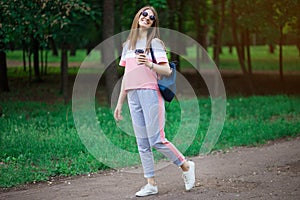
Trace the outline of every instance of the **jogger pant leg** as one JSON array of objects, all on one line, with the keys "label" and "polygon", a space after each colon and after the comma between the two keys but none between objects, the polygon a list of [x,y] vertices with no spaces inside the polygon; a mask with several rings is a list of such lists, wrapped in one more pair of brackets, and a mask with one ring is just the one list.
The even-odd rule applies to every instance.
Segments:
[{"label": "jogger pant leg", "polygon": [[133,126],[136,137],[138,148],[142,163],[144,172],[144,176],[147,178],[154,176],[154,161],[153,154],[151,148],[153,147],[170,159],[172,162],[178,166],[182,165],[185,160],[184,156],[180,153],[174,145],[165,138],[164,126],[165,122],[165,116],[164,101],[159,91],[153,90],[142,89],[140,90],[132,90],[128,92],[128,100],[132,121]]}]

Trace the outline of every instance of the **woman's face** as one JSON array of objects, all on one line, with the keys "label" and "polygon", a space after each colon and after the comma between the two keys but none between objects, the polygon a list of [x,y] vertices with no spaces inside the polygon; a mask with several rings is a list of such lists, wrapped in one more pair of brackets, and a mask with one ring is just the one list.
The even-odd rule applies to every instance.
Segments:
[{"label": "woman's face", "polygon": [[154,22],[155,18],[154,14],[150,9],[146,9],[148,10],[143,11],[140,16],[139,19],[139,27],[142,28],[150,28]]}]

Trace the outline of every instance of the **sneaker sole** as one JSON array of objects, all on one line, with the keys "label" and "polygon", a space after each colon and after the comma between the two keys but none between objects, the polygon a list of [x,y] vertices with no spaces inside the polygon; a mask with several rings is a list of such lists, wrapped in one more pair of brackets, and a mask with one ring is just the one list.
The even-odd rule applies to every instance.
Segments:
[{"label": "sneaker sole", "polygon": [[145,195],[136,195],[136,197],[144,197],[154,195],[159,193],[157,192],[153,192],[155,193],[149,193]]}]

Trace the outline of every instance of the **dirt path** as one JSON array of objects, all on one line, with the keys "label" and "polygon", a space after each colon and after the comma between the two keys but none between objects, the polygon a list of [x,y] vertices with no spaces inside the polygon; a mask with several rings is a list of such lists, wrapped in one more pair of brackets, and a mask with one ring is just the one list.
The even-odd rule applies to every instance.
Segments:
[{"label": "dirt path", "polygon": [[[196,162],[197,184],[195,188],[189,192],[184,192],[180,170],[172,165],[170,165],[157,172],[157,179],[159,186],[159,194],[155,196],[140,198],[138,199],[161,199],[166,200],[181,199],[185,200],[214,199],[274,199],[287,200],[300,199],[300,137],[292,140],[277,141],[260,147],[245,148],[245,147],[235,148],[225,153],[213,153],[207,156],[197,157],[190,158]],[[134,194],[139,187],[145,183],[142,174],[118,171],[114,171],[103,174],[97,174],[72,178],[66,178],[49,183],[33,184],[16,189],[12,189],[0,192],[0,199],[11,200],[38,200],[45,199],[58,200],[62,199],[67,200],[75,199],[84,200],[88,199],[93,200],[97,199],[104,200],[108,199],[112,200],[137,199]],[[166,164],[165,160],[159,164]]]}]

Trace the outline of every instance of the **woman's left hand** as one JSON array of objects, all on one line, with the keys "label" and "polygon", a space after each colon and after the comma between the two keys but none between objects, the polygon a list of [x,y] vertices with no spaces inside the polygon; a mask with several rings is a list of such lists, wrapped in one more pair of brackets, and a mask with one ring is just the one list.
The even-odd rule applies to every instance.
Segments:
[{"label": "woman's left hand", "polygon": [[147,64],[147,62],[149,62],[147,57],[146,54],[142,53],[140,55],[139,53],[136,57],[137,63],[140,64]]},{"label": "woman's left hand", "polygon": [[115,109],[114,113],[114,117],[117,122],[123,119],[122,112],[122,104],[120,104],[118,103]]}]

